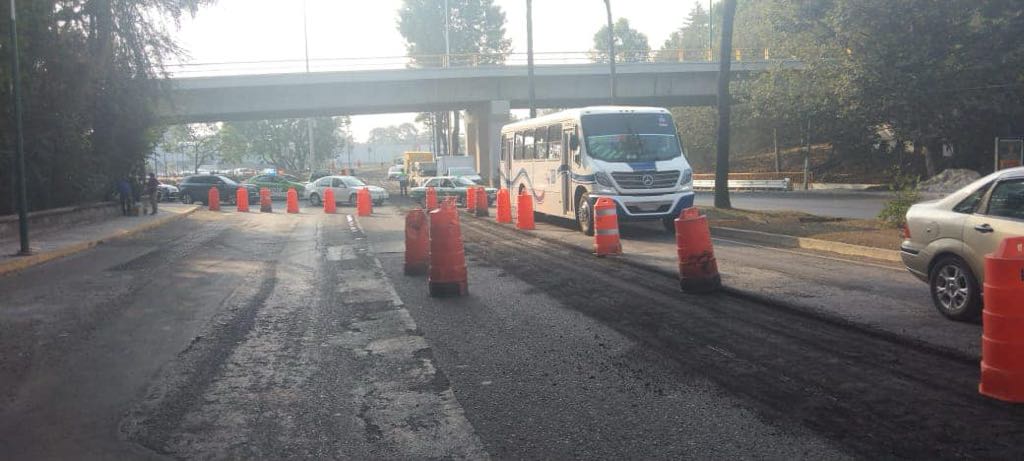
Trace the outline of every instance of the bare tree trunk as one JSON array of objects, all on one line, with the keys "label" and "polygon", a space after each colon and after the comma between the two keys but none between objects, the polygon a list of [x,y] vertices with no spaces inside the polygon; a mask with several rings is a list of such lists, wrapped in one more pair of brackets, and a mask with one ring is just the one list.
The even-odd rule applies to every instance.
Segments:
[{"label": "bare tree trunk", "polygon": [[451,141],[451,155],[460,155],[460,143],[459,141],[460,125],[459,121],[460,117],[460,111],[453,111],[453,120],[451,132],[452,132]]},{"label": "bare tree trunk", "polygon": [[938,172],[940,165],[941,159],[937,157],[937,156],[941,150],[941,144],[931,140],[924,148],[926,172],[929,178],[935,176]]},{"label": "bare tree trunk", "polygon": [[773,143],[775,166],[775,172],[780,174],[781,170],[781,161],[780,152],[778,147],[777,132],[777,128],[772,128],[773,139]]},{"label": "bare tree trunk", "polygon": [[716,208],[731,208],[731,204],[728,187],[729,166],[730,107],[730,99],[729,86],[731,74],[732,35],[736,4],[736,0],[723,0],[723,20],[720,53],[720,67],[718,79],[717,99],[719,120],[717,134],[717,150],[714,204]]}]

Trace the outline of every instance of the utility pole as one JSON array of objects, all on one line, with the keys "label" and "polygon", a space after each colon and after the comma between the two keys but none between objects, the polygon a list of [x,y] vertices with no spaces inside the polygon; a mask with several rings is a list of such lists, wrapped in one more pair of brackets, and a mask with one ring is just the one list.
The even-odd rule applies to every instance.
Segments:
[{"label": "utility pole", "polygon": [[729,89],[731,73],[731,52],[733,24],[737,0],[723,0],[723,20],[717,94],[717,101],[719,120],[717,130],[717,145],[714,207],[727,209],[731,207],[728,185],[729,168],[731,99]]},{"label": "utility pole", "polygon": [[[313,172],[314,168],[315,150],[313,134],[313,126],[314,120],[311,118],[307,118],[308,157],[307,162],[310,172]],[[308,75],[310,72],[310,66],[308,40],[307,0],[303,0],[303,21],[304,41],[305,63],[305,70]]]},{"label": "utility pole", "polygon": [[16,142],[16,154],[15,158],[17,205],[19,221],[19,229],[20,249],[18,255],[26,256],[31,254],[29,243],[27,209],[28,211],[24,147],[22,111],[20,88],[20,71],[16,8],[15,0],[10,0],[10,31],[11,39],[12,91],[14,107]]},{"label": "utility pole", "polygon": [[713,40],[714,36],[713,29],[713,13],[712,15],[713,7],[713,0],[709,0],[708,20],[709,22],[708,26],[709,28],[709,42],[708,44],[709,48],[709,52],[708,56],[710,61],[714,60],[713,59]]},{"label": "utility pole", "polygon": [[530,118],[535,118],[537,114],[536,108],[535,95],[534,64],[533,37],[532,10],[532,0],[526,0],[527,16],[527,37],[528,71],[529,101],[529,110]]},{"label": "utility pole", "polygon": [[610,5],[610,0],[604,0],[606,6],[609,40],[610,79],[610,104],[615,106],[617,97],[616,92],[615,56],[615,38],[614,27]]}]

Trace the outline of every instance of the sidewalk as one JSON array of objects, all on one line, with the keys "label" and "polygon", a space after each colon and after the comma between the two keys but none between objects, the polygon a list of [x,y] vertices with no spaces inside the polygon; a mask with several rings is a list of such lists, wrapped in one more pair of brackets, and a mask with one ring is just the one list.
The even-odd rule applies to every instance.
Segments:
[{"label": "sidewalk", "polygon": [[27,256],[15,256],[20,247],[19,240],[0,240],[0,276],[19,271],[55,259],[71,255],[91,248],[107,240],[131,235],[160,226],[194,212],[200,206],[168,203],[160,205],[158,214],[152,216],[124,217],[61,229],[49,230],[39,234],[30,233],[30,245],[34,254]]}]

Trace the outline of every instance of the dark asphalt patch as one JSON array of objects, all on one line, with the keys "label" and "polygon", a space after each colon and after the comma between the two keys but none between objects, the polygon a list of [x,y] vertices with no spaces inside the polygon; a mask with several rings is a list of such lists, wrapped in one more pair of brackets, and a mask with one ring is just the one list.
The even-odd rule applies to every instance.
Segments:
[{"label": "dark asphalt patch", "polygon": [[599,259],[510,230],[472,219],[462,219],[467,253],[516,276],[570,307],[658,351],[695,376],[705,377],[749,404],[750,408],[777,426],[800,425],[839,443],[853,454],[869,457],[950,458],[959,457],[1018,458],[1024,455],[1024,410],[977,396],[978,366],[944,351],[913,346],[857,327],[723,294],[699,297],[680,294],[675,279],[605,259]]}]

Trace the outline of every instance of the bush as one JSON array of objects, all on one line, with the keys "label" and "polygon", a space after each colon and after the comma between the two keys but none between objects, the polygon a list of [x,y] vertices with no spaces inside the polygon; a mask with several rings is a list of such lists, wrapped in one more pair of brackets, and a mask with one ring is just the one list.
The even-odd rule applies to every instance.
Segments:
[{"label": "bush", "polygon": [[884,222],[887,226],[896,227],[900,227],[904,225],[906,221],[906,214],[909,208],[919,200],[919,193],[917,187],[919,181],[919,177],[914,175],[904,174],[897,168],[892,171],[892,178],[889,189],[894,192],[894,197],[888,201],[878,215],[878,218]]}]

